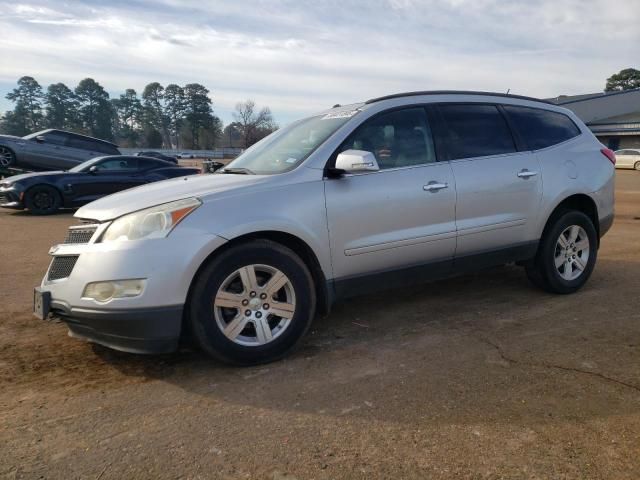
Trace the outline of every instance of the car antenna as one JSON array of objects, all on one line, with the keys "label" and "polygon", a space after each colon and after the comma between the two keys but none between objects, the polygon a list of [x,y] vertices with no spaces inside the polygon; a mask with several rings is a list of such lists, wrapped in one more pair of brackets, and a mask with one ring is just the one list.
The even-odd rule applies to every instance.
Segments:
[{"label": "car antenna", "polygon": [[511,88],[508,88],[506,94],[507,95],[509,95],[510,89]]},{"label": "car antenna", "polygon": [[342,106],[340,104],[336,104],[331,108],[337,108]]}]

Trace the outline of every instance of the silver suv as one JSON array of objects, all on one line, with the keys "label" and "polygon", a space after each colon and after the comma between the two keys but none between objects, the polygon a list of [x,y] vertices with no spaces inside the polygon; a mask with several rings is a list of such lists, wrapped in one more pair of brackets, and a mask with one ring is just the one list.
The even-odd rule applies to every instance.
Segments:
[{"label": "silver suv", "polygon": [[52,264],[34,296],[34,312],[43,319],[50,315],[64,319],[71,335],[125,351],[149,353],[174,351],[185,334],[216,359],[239,364],[267,362],[285,356],[304,334],[315,315],[326,315],[334,302],[344,297],[428,280],[510,262],[521,264],[534,284],[550,292],[569,294],[583,286],[594,269],[600,240],[612,224],[614,212],[614,154],[602,146],[573,112],[535,99],[487,93],[439,91],[394,95],[331,109],[284,127],[255,145],[217,174],[168,180],[106,197],[77,210],[82,224],[70,228],[66,241],[51,248]]}]

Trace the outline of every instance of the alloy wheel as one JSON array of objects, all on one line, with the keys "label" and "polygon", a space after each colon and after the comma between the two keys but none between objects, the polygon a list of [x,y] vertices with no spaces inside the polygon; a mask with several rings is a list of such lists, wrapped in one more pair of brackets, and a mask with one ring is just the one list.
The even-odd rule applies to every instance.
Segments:
[{"label": "alloy wheel", "polygon": [[13,162],[14,157],[13,154],[8,148],[0,146],[0,167],[6,167],[10,166]]},{"label": "alloy wheel", "polygon": [[564,280],[571,281],[576,279],[582,275],[588,264],[590,249],[590,245],[588,237],[585,230],[581,226],[575,225],[571,225],[564,230],[560,235],[556,243],[554,263],[557,271]]},{"label": "alloy wheel", "polygon": [[281,271],[268,265],[254,264],[237,269],[224,280],[217,292],[213,302],[216,323],[226,337],[235,343],[245,346],[260,346],[271,342],[280,336],[289,326],[294,315],[296,304],[295,291],[289,278]]}]

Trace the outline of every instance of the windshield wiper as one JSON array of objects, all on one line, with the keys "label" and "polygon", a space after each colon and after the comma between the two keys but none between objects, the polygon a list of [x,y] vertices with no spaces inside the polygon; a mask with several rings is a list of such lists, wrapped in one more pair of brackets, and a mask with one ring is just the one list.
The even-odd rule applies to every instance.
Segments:
[{"label": "windshield wiper", "polygon": [[224,168],[220,170],[218,170],[218,173],[235,174],[255,175],[255,173],[251,170],[247,168],[239,167],[232,168],[234,167],[230,168]]}]

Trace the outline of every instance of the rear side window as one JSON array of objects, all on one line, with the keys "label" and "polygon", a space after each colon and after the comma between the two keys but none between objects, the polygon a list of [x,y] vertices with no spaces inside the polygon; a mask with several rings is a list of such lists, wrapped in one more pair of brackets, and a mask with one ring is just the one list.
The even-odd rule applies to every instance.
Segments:
[{"label": "rear side window", "polygon": [[67,146],[74,148],[91,151],[96,151],[95,146],[92,142],[79,137],[70,137],[67,141]]},{"label": "rear side window", "polygon": [[579,135],[580,131],[573,121],[564,114],[535,108],[523,107],[504,105],[504,108],[520,134],[524,139],[529,149],[534,150],[545,148],[566,141]]},{"label": "rear side window", "polygon": [[119,150],[115,147],[111,145],[104,143],[96,142],[93,146],[93,150],[96,151],[107,154],[112,155],[118,155],[120,154]]},{"label": "rear side window", "polygon": [[119,158],[106,159],[96,164],[98,171],[112,171],[116,172],[129,171],[133,171],[138,169],[138,159],[134,157],[123,157]]},{"label": "rear side window", "polygon": [[94,141],[90,139],[86,138],[71,136],[67,141],[67,146],[78,149],[102,153],[112,155],[119,155],[120,153],[116,148],[108,144]]},{"label": "rear side window", "polygon": [[58,132],[50,132],[44,135],[45,139],[45,142],[53,145],[64,146],[66,141],[67,141],[67,137],[64,133]]},{"label": "rear side window", "polygon": [[451,160],[512,153],[517,151],[512,134],[503,116],[495,105],[469,104],[452,104],[438,106],[445,123],[445,128],[447,132],[447,149]]}]

